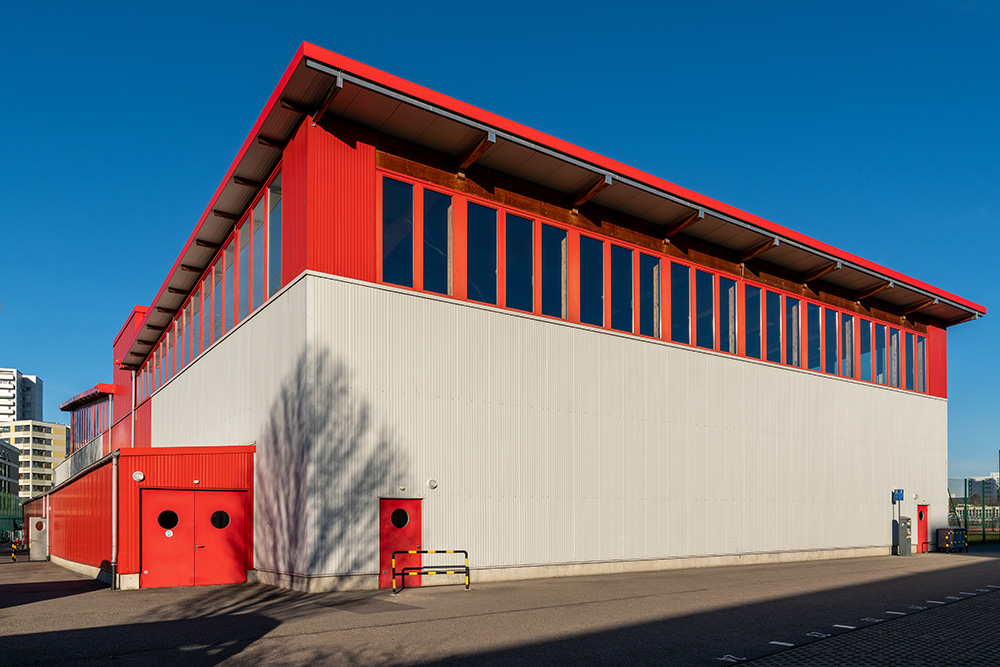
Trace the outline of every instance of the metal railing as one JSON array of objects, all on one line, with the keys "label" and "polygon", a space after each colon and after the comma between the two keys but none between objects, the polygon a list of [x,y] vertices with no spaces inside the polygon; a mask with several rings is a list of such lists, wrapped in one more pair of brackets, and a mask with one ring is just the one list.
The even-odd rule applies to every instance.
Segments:
[{"label": "metal railing", "polygon": [[[470,573],[468,552],[464,550],[401,550],[392,552],[391,566],[393,595],[398,594],[405,586],[405,576],[424,575],[464,574],[465,589],[470,590]],[[401,586],[397,589],[397,581],[396,558],[397,554],[445,554],[464,554],[464,565],[447,565],[408,567],[401,568],[399,572]]]}]

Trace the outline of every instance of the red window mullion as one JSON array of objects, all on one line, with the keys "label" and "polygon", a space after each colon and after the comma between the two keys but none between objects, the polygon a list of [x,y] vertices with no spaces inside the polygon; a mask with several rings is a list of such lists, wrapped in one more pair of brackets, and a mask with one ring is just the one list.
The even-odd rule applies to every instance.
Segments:
[{"label": "red window mullion", "polygon": [[568,309],[569,321],[579,323],[580,319],[580,233],[574,229],[569,229],[567,237],[569,261],[568,272]]},{"label": "red window mullion", "polygon": [[506,307],[506,211],[503,209],[497,209],[497,252],[496,256],[497,264],[496,270],[497,290],[497,304],[501,307]]},{"label": "red window mullion", "polygon": [[632,325],[633,333],[637,334],[641,333],[640,305],[640,292],[641,288],[640,277],[640,252],[632,249],[632,302],[633,320]]},{"label": "red window mullion", "polygon": [[673,340],[670,329],[671,319],[671,282],[670,278],[671,270],[671,264],[666,258],[661,258],[660,263],[661,301],[661,307],[659,316],[660,320],[660,338],[667,340]]},{"label": "red window mullion", "polygon": [[533,313],[539,316],[542,312],[542,261],[541,244],[542,224],[540,220],[536,219],[533,222],[533,273],[532,277],[533,299]]},{"label": "red window mullion", "polygon": [[413,271],[412,284],[417,291],[424,291],[424,269],[423,265],[424,257],[424,245],[423,241],[424,231],[423,200],[424,190],[422,186],[414,185],[413,190],[412,212],[413,216]]},{"label": "red window mullion", "polygon": [[[384,175],[378,174],[376,180],[376,190],[375,215],[376,219],[375,230],[376,241],[375,245],[376,259],[376,280],[379,284],[383,282],[383,183]],[[267,218],[265,232],[268,242],[270,238],[269,228],[270,216],[266,215]],[[267,281],[268,273],[265,273],[265,281]],[[265,202],[265,211],[269,205]]]},{"label": "red window mullion", "polygon": [[[468,253],[467,230],[467,199],[463,197],[454,197],[453,202],[453,280],[454,296],[459,299],[467,300],[467,269]],[[381,263],[379,269],[381,273]]]},{"label": "red window mullion", "polygon": [[603,319],[603,326],[610,329],[612,325],[611,319],[612,309],[611,298],[612,300],[611,285],[611,243],[602,240],[603,270],[603,310],[604,314]]}]

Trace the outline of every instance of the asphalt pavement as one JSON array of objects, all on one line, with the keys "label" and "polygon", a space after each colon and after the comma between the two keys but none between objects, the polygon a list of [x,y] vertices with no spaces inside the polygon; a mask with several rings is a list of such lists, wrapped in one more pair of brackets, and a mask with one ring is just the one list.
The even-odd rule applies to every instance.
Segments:
[{"label": "asphalt pavement", "polygon": [[47,562],[0,560],[0,661],[1,665],[98,665],[112,661],[129,665],[562,665],[691,665],[752,664],[759,667],[783,665],[984,665],[1000,656],[994,634],[1000,594],[1000,548],[981,548],[970,553],[846,559],[476,584],[468,592],[460,586],[430,586],[405,590],[397,597],[386,591],[304,594],[256,584],[231,586],[115,591]]}]

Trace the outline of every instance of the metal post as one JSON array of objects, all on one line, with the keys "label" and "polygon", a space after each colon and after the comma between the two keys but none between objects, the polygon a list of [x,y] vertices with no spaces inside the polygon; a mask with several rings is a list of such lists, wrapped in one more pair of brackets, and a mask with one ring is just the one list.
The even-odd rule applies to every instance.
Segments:
[{"label": "metal post", "polygon": [[981,495],[982,503],[982,542],[984,546],[986,543],[986,504],[985,491],[986,483],[985,478],[982,482],[982,491]]},{"label": "metal post", "polygon": [[965,491],[964,495],[963,516],[964,527],[966,530],[967,535],[969,526],[968,521],[968,491],[969,489],[968,478],[965,478],[964,481]]}]

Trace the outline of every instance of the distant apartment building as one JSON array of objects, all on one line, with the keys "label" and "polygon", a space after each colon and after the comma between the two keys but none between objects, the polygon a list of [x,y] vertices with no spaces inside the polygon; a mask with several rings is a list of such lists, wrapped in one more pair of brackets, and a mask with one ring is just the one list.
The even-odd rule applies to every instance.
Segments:
[{"label": "distant apartment building", "polygon": [[[19,491],[19,457],[20,451],[13,445],[8,444],[2,440],[7,436],[2,436],[0,439],[0,497],[4,494],[14,495],[18,495]],[[0,508],[0,513],[2,513],[2,508]]]},{"label": "distant apartment building", "polygon": [[991,475],[986,477],[972,477],[968,478],[968,496],[972,504],[980,503],[984,501],[988,505],[997,505],[1000,488],[998,488],[998,477],[996,473],[991,473]]},{"label": "distant apartment building", "polygon": [[0,424],[0,447],[11,446],[18,450],[19,463],[18,470],[18,496],[23,499],[30,498],[49,490],[53,485],[53,469],[67,457],[70,431],[68,426],[36,420],[18,420],[12,422]]},{"label": "distant apartment building", "polygon": [[0,422],[8,422],[20,420],[43,420],[43,381],[35,375],[25,375],[16,369],[6,368],[0,368]]}]

